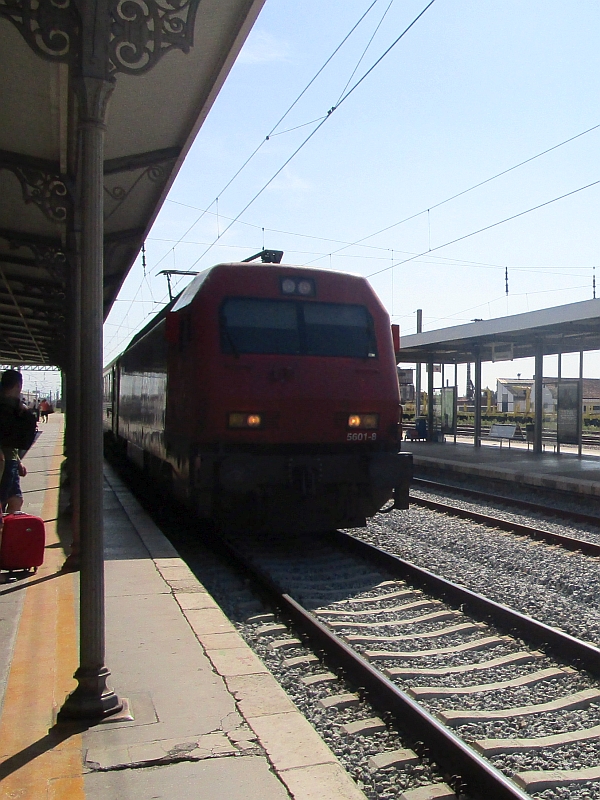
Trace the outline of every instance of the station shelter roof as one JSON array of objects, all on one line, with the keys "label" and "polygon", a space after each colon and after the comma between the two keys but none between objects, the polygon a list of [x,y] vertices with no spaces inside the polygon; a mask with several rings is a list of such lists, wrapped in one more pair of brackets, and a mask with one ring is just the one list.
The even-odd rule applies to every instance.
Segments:
[{"label": "station shelter roof", "polygon": [[[0,332],[0,364],[63,365],[66,357],[67,293],[78,228],[80,153],[78,131],[77,65],[81,63],[85,5],[73,0],[0,3]],[[106,37],[110,58],[106,69],[115,86],[109,103],[105,141],[104,184],[104,311],[106,316],[182,164],[265,0],[258,0],[107,0],[98,30],[94,24],[93,35]]]},{"label": "station shelter roof", "polygon": [[465,363],[474,361],[478,352],[483,361],[501,361],[534,356],[540,347],[544,355],[585,351],[600,349],[600,299],[594,299],[495,319],[475,321],[470,323],[401,337],[400,348],[397,358],[398,363]]}]

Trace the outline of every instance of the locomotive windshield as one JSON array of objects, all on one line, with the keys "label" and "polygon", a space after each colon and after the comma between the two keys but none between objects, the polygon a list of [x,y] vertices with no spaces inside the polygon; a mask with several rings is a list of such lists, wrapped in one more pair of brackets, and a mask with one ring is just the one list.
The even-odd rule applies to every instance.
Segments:
[{"label": "locomotive windshield", "polygon": [[377,358],[376,342],[372,317],[366,307],[357,305],[295,301],[286,301],[237,297],[225,300],[221,309],[221,345],[224,352],[236,355],[241,353],[305,355],[330,357]]}]

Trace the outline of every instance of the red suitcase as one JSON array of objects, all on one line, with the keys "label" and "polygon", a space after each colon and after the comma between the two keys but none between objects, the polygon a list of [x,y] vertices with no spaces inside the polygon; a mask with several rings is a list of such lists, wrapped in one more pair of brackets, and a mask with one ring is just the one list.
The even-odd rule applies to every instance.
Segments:
[{"label": "red suitcase", "polygon": [[43,563],[45,543],[45,528],[43,519],[23,512],[4,515],[4,523],[1,535],[0,548],[0,569],[9,570],[34,570]]}]

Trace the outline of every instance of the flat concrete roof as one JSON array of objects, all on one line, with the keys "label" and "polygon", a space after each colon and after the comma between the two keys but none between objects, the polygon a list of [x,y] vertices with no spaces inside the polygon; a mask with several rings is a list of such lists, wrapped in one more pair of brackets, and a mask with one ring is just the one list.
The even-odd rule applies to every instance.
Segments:
[{"label": "flat concrete roof", "polygon": [[600,298],[581,302],[489,320],[484,320],[401,337],[401,346],[398,357],[398,363],[432,362],[437,363],[465,363],[474,361],[478,350],[483,361],[501,361],[534,356],[539,346],[545,355],[593,350],[600,349]]}]

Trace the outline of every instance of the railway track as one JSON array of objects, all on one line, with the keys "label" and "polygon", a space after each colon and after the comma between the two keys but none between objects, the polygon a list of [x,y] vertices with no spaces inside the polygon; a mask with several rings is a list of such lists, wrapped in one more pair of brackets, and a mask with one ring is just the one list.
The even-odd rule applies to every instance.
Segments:
[{"label": "railway track", "polygon": [[[579,723],[573,731],[554,732],[576,714],[594,716],[595,703],[600,703],[600,690],[589,674],[600,675],[600,649],[512,610],[346,534],[337,532],[313,541],[308,552],[305,537],[287,540],[227,538],[228,553],[266,588],[284,612],[312,643],[368,693],[369,700],[378,708],[393,715],[415,740],[420,740],[449,777],[453,788],[480,797],[523,799],[533,793],[568,785],[585,785],[600,778],[600,770],[574,769],[577,758],[571,754],[585,741],[600,740],[600,719],[589,727]],[[295,646],[292,635],[273,640],[271,647],[284,649]],[[352,702],[350,696],[328,698],[330,711]],[[322,667],[304,679],[319,683]],[[510,734],[514,726],[519,735],[491,735],[496,727]],[[365,730],[378,721],[363,720]],[[529,726],[537,735],[527,736]],[[554,754],[565,750],[562,760]]]},{"label": "railway track", "polygon": [[[426,508],[476,522],[480,524],[540,540],[574,551],[579,551],[591,556],[600,556],[600,544],[574,536],[520,523],[502,516],[500,511],[485,513],[457,505],[449,500],[422,496],[412,491],[410,499],[410,503]],[[413,487],[417,490],[441,490],[465,496],[483,503],[492,502],[509,506],[511,511],[519,509],[529,513],[540,513],[569,521],[592,525],[600,529],[600,517],[563,509],[545,506],[541,504],[467,488],[459,487],[427,479],[413,478]]]},{"label": "railway track", "polygon": [[[313,694],[321,693],[330,729],[339,729],[340,715],[347,714],[363,725],[362,733],[341,734],[342,753],[382,749],[372,762],[385,773],[409,776],[400,780],[416,786],[411,769],[424,770],[416,781],[427,794],[370,792],[369,797],[444,798],[524,798],[542,793],[545,798],[600,798],[600,771],[582,766],[600,763],[600,718],[594,719],[596,682],[582,669],[596,676],[600,673],[600,649],[513,611],[345,534],[338,532],[327,538],[300,537],[294,541],[229,541],[228,565],[236,558],[245,575],[249,569],[271,599],[310,641],[315,651],[325,653],[327,666],[348,676],[356,688],[363,686],[382,718],[359,720],[363,707],[344,708],[357,698],[339,695],[340,685],[318,657],[301,655],[302,644],[291,634],[263,631],[273,658],[301,662],[289,671],[291,684],[306,680]],[[190,565],[197,559],[197,525],[173,524],[171,511],[162,522],[172,526],[175,544],[187,551]],[[403,739],[413,741],[422,766],[409,766],[416,753],[389,749],[405,746],[391,728],[383,731],[387,713],[395,716]],[[495,711],[494,718],[454,716],[450,712]],[[449,783],[453,790],[439,783],[423,787],[423,779]],[[429,772],[429,753],[439,767]],[[272,615],[265,614],[263,628],[274,622]],[[564,708],[548,708],[557,699]],[[224,598],[231,596],[231,589],[224,587]],[[312,713],[300,702],[320,730]],[[363,738],[354,745],[350,737]],[[375,784],[385,786],[385,776]]]}]

